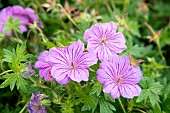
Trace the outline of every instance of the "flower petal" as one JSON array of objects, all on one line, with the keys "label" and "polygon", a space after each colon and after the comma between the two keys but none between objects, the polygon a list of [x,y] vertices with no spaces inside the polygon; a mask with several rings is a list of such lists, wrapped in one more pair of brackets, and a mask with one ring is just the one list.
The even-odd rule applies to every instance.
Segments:
[{"label": "flower petal", "polygon": [[83,43],[79,40],[77,41],[76,42],[72,44],[67,47],[66,52],[68,54],[70,62],[71,61],[75,61],[80,58],[83,53],[84,49],[84,43]]},{"label": "flower petal", "polygon": [[44,51],[43,53],[42,51],[38,57],[38,60],[41,61],[48,62],[49,51],[48,53],[48,51]]},{"label": "flower petal", "polygon": [[65,84],[69,83],[71,79],[69,78],[71,77],[65,76],[66,77],[62,80],[60,81],[56,81],[60,84]]},{"label": "flower petal", "polygon": [[49,61],[52,63],[57,64],[55,63],[60,64],[66,64],[66,66],[68,62],[68,58],[64,52],[64,48],[63,50],[59,48],[60,49],[56,48],[51,48],[49,51]]},{"label": "flower petal", "polygon": [[97,63],[97,59],[98,60],[94,54],[95,53],[86,52],[85,51],[79,59],[78,58],[76,62],[78,63],[77,66],[78,64],[78,68],[86,68],[93,65]]},{"label": "flower petal", "polygon": [[71,79],[77,82],[79,82],[83,80],[84,81],[88,81],[89,73],[88,69],[74,69],[76,70],[71,70],[69,74],[68,75]]},{"label": "flower petal", "polygon": [[49,76],[49,72],[51,68],[52,67],[47,67],[49,68],[43,68],[39,70],[39,74],[40,78],[46,78],[46,76],[48,76],[47,79]]},{"label": "flower petal", "polygon": [[98,69],[96,73],[97,75],[97,79],[100,83],[104,84],[105,82],[106,81],[110,79],[110,78],[107,74],[103,69]]},{"label": "flower petal", "polygon": [[40,61],[37,61],[34,66],[34,68],[45,68],[50,66],[48,63]]},{"label": "flower petal", "polygon": [[108,37],[111,33],[115,34],[116,32],[116,25],[112,20],[111,22],[105,23],[102,24],[103,33],[105,37]]},{"label": "flower petal", "polygon": [[120,97],[120,93],[117,85],[115,85],[111,90],[111,94],[110,92],[111,97],[115,99],[115,98],[119,98]]},{"label": "flower petal", "polygon": [[26,26],[24,25],[20,25],[19,28],[21,32],[26,32],[27,30]]},{"label": "flower petal", "polygon": [[111,90],[117,85],[113,82],[115,81],[110,80],[104,83],[103,92],[107,93],[111,93]]},{"label": "flower petal", "polygon": [[124,85],[120,85],[119,90],[121,94],[124,98],[133,98],[135,96],[139,96],[141,92],[141,88],[136,84],[137,85],[126,84],[122,84]]},{"label": "flower petal", "polygon": [[57,80],[55,81],[61,81],[65,79],[66,77],[67,75],[68,77],[68,70],[65,68],[57,66],[59,65],[54,65],[51,69],[51,76]]},{"label": "flower petal", "polygon": [[115,56],[110,57],[108,61],[113,63],[114,66],[112,67],[115,67],[114,71],[115,69],[117,73],[115,74],[117,75],[121,75],[122,76],[127,75],[124,73],[127,73],[130,67],[130,61],[129,61],[127,56],[123,55],[124,56],[113,55]]},{"label": "flower petal", "polygon": [[122,82],[123,83],[127,84],[128,83],[133,84],[131,83],[136,84],[137,83],[142,79],[143,75],[141,71],[139,66],[131,66],[125,74],[124,72],[124,77],[122,78],[124,78]]}]

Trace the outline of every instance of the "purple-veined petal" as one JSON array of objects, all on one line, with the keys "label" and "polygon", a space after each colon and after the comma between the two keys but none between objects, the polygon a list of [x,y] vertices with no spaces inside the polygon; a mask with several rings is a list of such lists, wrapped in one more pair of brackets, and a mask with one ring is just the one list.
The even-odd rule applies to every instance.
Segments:
[{"label": "purple-veined petal", "polygon": [[45,68],[50,66],[48,63],[40,61],[37,61],[34,66],[34,68]]},{"label": "purple-veined petal", "polygon": [[111,94],[110,92],[111,97],[115,99],[115,98],[119,98],[120,97],[120,93],[117,85],[115,85],[111,90]]},{"label": "purple-veined petal", "polygon": [[127,72],[125,73],[124,74],[123,78],[124,78],[122,82],[123,83],[130,83],[133,84],[131,83],[136,84],[137,83],[142,79],[143,75],[141,71],[139,66],[131,66]]},{"label": "purple-veined petal", "polygon": [[65,78],[60,81],[56,81],[60,84],[65,84],[69,83],[71,79],[69,78],[71,77],[65,76]]},{"label": "purple-veined petal", "polygon": [[110,79],[110,75],[109,77],[106,72],[102,69],[98,69],[96,73],[97,75],[97,79],[100,83],[104,84],[105,82],[106,81]]},{"label": "purple-veined petal", "polygon": [[78,82],[83,81],[88,81],[89,73],[88,69],[74,69],[76,70],[71,70],[68,76],[74,81]]},{"label": "purple-veined petal", "polygon": [[39,70],[39,74],[40,78],[46,78],[44,77],[49,76],[49,74],[51,67],[46,67],[48,68],[43,68]]},{"label": "purple-veined petal", "polygon": [[48,51],[44,51],[43,53],[42,51],[38,57],[38,60],[41,61],[49,62],[48,61],[49,52]]},{"label": "purple-veined petal", "polygon": [[86,52],[85,51],[82,55],[77,61],[78,68],[86,68],[93,65],[97,63],[97,59],[98,60],[94,54],[95,53]]},{"label": "purple-veined petal", "polygon": [[61,64],[66,64],[67,66],[68,62],[68,57],[67,57],[62,49],[52,48],[49,50],[49,60],[50,62],[56,64],[54,63]]},{"label": "purple-veined petal", "polygon": [[102,24],[103,33],[105,37],[108,37],[111,33],[115,34],[116,32],[116,24],[115,23],[111,21],[111,22],[106,23]]},{"label": "purple-veined petal", "polygon": [[137,85],[126,84],[124,84],[120,86],[119,89],[119,90],[121,94],[124,98],[133,98],[135,96],[139,96],[141,92],[141,88],[136,84]]},{"label": "purple-veined petal", "polygon": [[55,81],[60,81],[64,80],[67,75],[68,77],[68,70],[65,68],[57,66],[59,65],[54,65],[53,67],[52,65],[51,72],[51,76],[57,80]]},{"label": "purple-veined petal", "polygon": [[107,81],[104,83],[103,92],[108,93],[112,92],[111,91],[116,85],[113,80],[108,80],[110,81]]},{"label": "purple-veined petal", "polygon": [[72,44],[67,47],[66,51],[69,57],[70,62],[71,61],[75,61],[80,58],[83,53],[84,49],[84,43],[83,43],[79,40],[77,41],[76,42]]}]

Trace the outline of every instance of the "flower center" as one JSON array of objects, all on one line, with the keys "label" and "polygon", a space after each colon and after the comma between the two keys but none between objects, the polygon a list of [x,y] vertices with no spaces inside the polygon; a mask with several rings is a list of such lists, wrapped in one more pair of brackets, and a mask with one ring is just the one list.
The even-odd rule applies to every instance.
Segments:
[{"label": "flower center", "polygon": [[118,75],[115,80],[116,85],[117,84],[121,84],[122,83],[122,79],[121,75]]},{"label": "flower center", "polygon": [[100,44],[104,45],[104,44],[108,43],[106,41],[106,37],[105,39],[104,37],[100,39]]},{"label": "flower center", "polygon": [[72,60],[69,65],[69,68],[72,70],[76,68],[76,66],[74,62]]},{"label": "flower center", "polygon": [[50,70],[46,73],[49,74],[51,75],[51,71]]}]

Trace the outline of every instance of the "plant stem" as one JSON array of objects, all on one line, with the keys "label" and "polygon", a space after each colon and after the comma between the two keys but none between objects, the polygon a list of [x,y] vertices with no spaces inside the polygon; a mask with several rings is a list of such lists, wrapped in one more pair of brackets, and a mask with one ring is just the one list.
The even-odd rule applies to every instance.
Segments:
[{"label": "plant stem", "polygon": [[57,113],[51,109],[52,108],[48,106],[47,108],[53,113]]},{"label": "plant stem", "polygon": [[33,78],[29,77],[29,80],[33,82],[35,86],[36,82]]},{"label": "plant stem", "polygon": [[15,35],[18,40],[19,38],[19,37],[16,31],[17,30],[13,30]]},{"label": "plant stem", "polygon": [[109,5],[107,0],[103,1],[105,2],[106,7],[110,14],[111,16],[113,14],[112,10],[110,6],[111,5]]},{"label": "plant stem", "polygon": [[164,57],[160,46],[159,39],[158,41],[157,39],[156,44],[158,48],[159,53],[164,63],[165,63],[165,57]]},{"label": "plant stem", "polygon": [[136,108],[133,110],[140,111],[142,113],[148,113],[140,109]]},{"label": "plant stem", "polygon": [[65,84],[65,86],[67,90],[68,94],[70,94],[70,88],[68,84]]},{"label": "plant stem", "polygon": [[12,70],[8,70],[3,72],[0,74],[0,76],[6,73],[11,72],[12,72]]},{"label": "plant stem", "polygon": [[19,113],[23,113],[27,106],[29,102],[30,101],[28,101]]},{"label": "plant stem", "polygon": [[112,8],[113,8],[113,11],[116,11],[116,6],[114,0],[110,0]]},{"label": "plant stem", "polygon": [[119,97],[118,100],[122,108],[124,113],[126,113],[125,109]]},{"label": "plant stem", "polygon": [[74,25],[75,26],[80,30],[81,30],[78,26],[70,16],[66,11],[61,4],[58,3],[57,6],[61,8],[64,12],[65,14],[68,18]]},{"label": "plant stem", "polygon": [[37,28],[40,33],[40,34],[42,37],[43,42],[47,42],[49,40],[45,38],[45,36],[42,31],[38,26]]}]

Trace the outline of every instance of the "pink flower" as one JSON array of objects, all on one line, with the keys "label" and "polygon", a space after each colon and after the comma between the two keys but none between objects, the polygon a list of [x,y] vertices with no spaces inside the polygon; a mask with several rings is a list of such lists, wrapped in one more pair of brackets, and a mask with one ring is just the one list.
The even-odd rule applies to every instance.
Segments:
[{"label": "pink flower", "polygon": [[62,84],[66,84],[71,80],[79,82],[83,80],[84,81],[88,81],[89,71],[88,72],[88,67],[92,65],[97,63],[97,59],[93,53],[85,52],[84,51],[84,44],[79,40],[74,43],[68,46],[63,49],[55,49],[55,48],[50,49],[50,54],[49,61],[53,63],[54,65],[53,67],[52,65],[51,74],[53,78],[55,78],[58,83]]},{"label": "pink flower", "polygon": [[[20,23],[19,28],[21,32],[26,32],[27,30],[26,25],[31,24],[35,23],[33,22],[35,21],[39,27],[43,28],[42,24],[39,20],[39,17],[35,14],[34,10],[30,8],[26,8],[24,9],[23,7],[16,5],[14,6],[10,6],[5,8],[0,11],[0,34],[4,32],[6,29],[3,25],[8,23],[9,18],[12,17],[14,20],[19,19],[20,19]],[[6,35],[10,36],[12,35],[12,31],[11,31],[6,34]]]},{"label": "pink flower", "polygon": [[137,83],[141,80],[142,76],[143,76],[139,66],[131,66],[127,56],[115,56],[110,58],[108,59],[110,60],[102,62],[100,65],[100,69],[97,70],[97,79],[100,83],[104,84],[103,92],[108,93],[110,94],[112,98],[119,98],[121,94],[124,98],[132,98],[135,96],[139,96],[141,92],[141,88],[139,87]]},{"label": "pink flower", "polygon": [[125,40],[125,39],[122,33],[121,32],[117,32],[116,34],[116,24],[113,22],[107,22],[109,23],[100,24],[96,24],[91,27],[91,28],[86,30],[84,34],[84,38],[87,43],[88,43],[87,48],[89,52],[94,52],[97,56],[98,59],[102,61],[105,60],[107,60],[109,57],[121,52],[126,49]]},{"label": "pink flower", "polygon": [[43,52],[39,55],[38,60],[35,64],[34,66],[35,68],[39,68],[40,70],[39,69],[39,74],[40,78],[44,78],[47,82],[47,80],[52,78],[51,73],[52,63],[49,62],[49,51],[45,51]]}]

